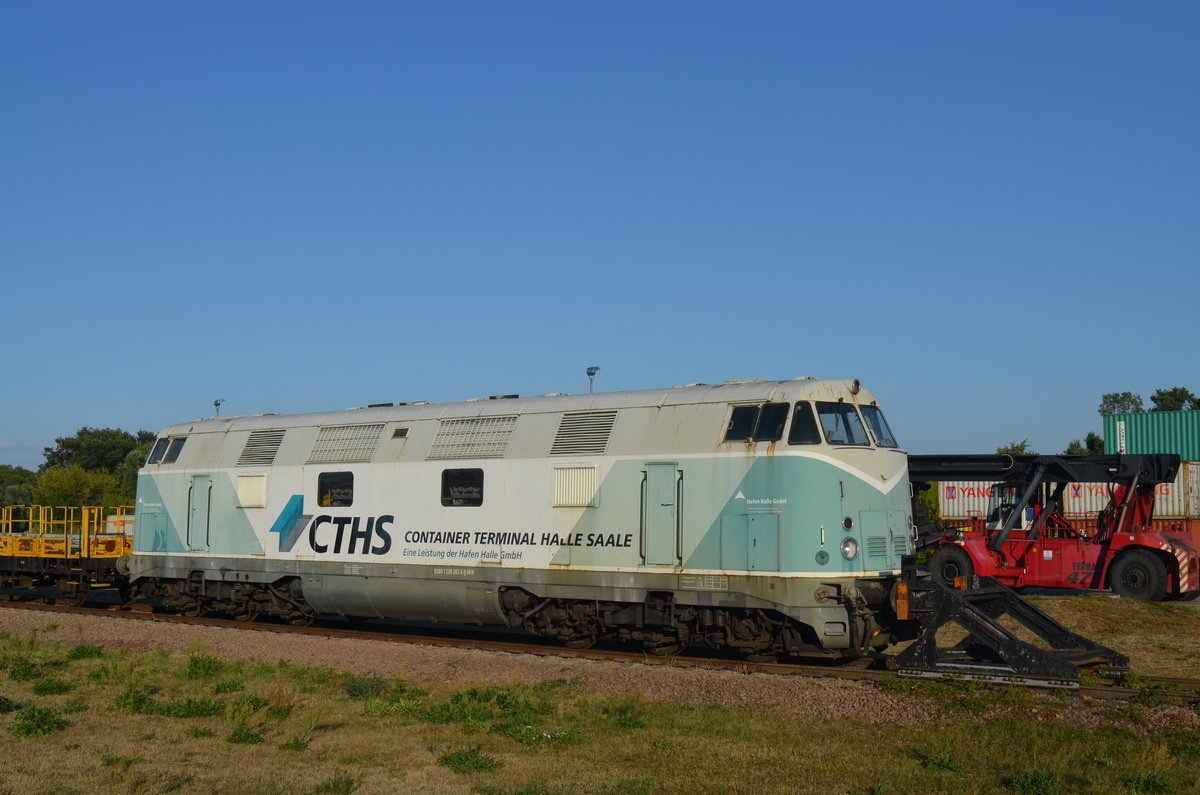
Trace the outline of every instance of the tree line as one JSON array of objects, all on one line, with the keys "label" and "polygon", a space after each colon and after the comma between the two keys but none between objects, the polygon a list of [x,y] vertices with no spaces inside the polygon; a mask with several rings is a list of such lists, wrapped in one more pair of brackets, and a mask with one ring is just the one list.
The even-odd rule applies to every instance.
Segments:
[{"label": "tree line", "polygon": [[55,446],[44,448],[44,462],[35,472],[20,466],[0,465],[0,505],[16,505],[33,504],[57,506],[74,506],[89,505],[109,507],[134,504],[136,492],[137,472],[148,456],[156,437],[153,432],[142,430],[135,434],[112,428],[92,428],[84,426],[71,436],[55,439]]},{"label": "tree line", "polygon": [[[1156,390],[1150,399],[1153,406],[1149,412],[1200,410],[1200,399],[1190,390],[1181,386]],[[1129,392],[1103,394],[1097,412],[1103,417],[1115,414],[1142,413],[1146,411],[1141,394]],[[1095,432],[1089,432],[1083,440],[1073,439],[1062,453],[1067,455],[1104,454],[1104,438]],[[1037,455],[1036,451],[1031,449],[1027,439],[1020,442],[1013,442],[997,448],[997,454],[1022,455]]]}]

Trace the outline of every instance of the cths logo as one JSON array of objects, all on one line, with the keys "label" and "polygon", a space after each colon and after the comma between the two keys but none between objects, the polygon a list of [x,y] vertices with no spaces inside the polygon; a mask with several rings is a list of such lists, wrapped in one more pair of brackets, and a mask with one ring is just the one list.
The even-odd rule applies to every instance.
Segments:
[{"label": "cths logo", "polygon": [[315,516],[303,513],[303,495],[293,495],[269,531],[279,535],[279,552],[290,552],[300,538],[307,534],[309,546],[318,554],[334,553],[384,555],[391,550],[392,540],[387,527],[394,522],[394,516],[390,515],[375,517],[357,517],[322,515]]}]

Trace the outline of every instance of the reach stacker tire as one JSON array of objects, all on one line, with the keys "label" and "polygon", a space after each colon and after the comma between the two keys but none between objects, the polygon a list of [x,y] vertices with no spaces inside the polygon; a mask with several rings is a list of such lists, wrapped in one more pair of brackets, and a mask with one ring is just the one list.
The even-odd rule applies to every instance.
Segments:
[{"label": "reach stacker tire", "polygon": [[1163,561],[1149,551],[1142,549],[1132,549],[1123,553],[1114,563],[1110,571],[1110,584],[1113,591],[1123,597],[1148,601],[1163,601],[1167,596],[1168,571]]},{"label": "reach stacker tire", "polygon": [[974,572],[973,565],[968,554],[959,547],[949,544],[942,544],[929,560],[928,569],[935,582],[946,587],[953,588],[955,577],[971,577]]}]

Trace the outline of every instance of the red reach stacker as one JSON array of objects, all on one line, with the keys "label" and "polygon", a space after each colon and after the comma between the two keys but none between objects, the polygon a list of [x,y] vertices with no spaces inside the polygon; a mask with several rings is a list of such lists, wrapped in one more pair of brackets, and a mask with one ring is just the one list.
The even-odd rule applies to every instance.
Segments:
[{"label": "red reach stacker", "polygon": [[[1152,524],[1156,485],[1173,481],[1179,462],[1178,455],[997,456],[947,455],[911,455],[908,462],[914,493],[927,484],[955,481],[976,481],[994,485],[988,513],[966,527],[923,527],[921,538],[937,547],[927,566],[934,580],[950,587],[976,576],[992,577],[1011,587],[1043,587],[1112,590],[1121,596],[1144,600],[1193,599],[1200,595],[1200,563],[1194,542],[1181,531],[1155,529]],[[1064,491],[1069,483],[1101,482],[1110,484],[1110,502],[1092,521],[1069,520],[1062,512]]]}]

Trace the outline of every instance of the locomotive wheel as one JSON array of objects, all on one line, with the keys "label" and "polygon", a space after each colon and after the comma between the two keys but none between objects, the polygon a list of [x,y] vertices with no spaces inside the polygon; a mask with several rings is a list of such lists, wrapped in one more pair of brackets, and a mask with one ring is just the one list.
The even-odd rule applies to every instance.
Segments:
[{"label": "locomotive wheel", "polygon": [[1166,598],[1168,577],[1166,566],[1157,556],[1143,549],[1132,549],[1122,554],[1113,565],[1110,571],[1110,584],[1113,590],[1123,597],[1148,601],[1161,601]]},{"label": "locomotive wheel", "polygon": [[179,615],[189,618],[198,618],[203,616],[207,613],[207,609],[198,601],[193,601],[192,603],[179,611]]},{"label": "locomotive wheel", "polygon": [[660,637],[643,641],[643,651],[654,656],[667,657],[674,656],[680,653],[684,647],[684,643],[677,638],[666,637],[660,636]]},{"label": "locomotive wheel", "polygon": [[584,636],[576,637],[563,641],[562,644],[565,648],[580,650],[592,648],[598,640],[594,634],[589,636]]},{"label": "locomotive wheel", "polygon": [[234,620],[240,622],[252,622],[258,617],[261,607],[258,602],[252,602],[247,605],[245,609],[232,615]]},{"label": "locomotive wheel", "polygon": [[943,543],[929,560],[928,567],[934,581],[941,585],[952,588],[956,577],[971,577],[974,572],[973,565],[968,554],[959,547]]},{"label": "locomotive wheel", "polygon": [[774,663],[778,661],[778,653],[769,650],[763,651],[751,651],[743,650],[738,652],[739,655],[744,661],[754,663]]}]

